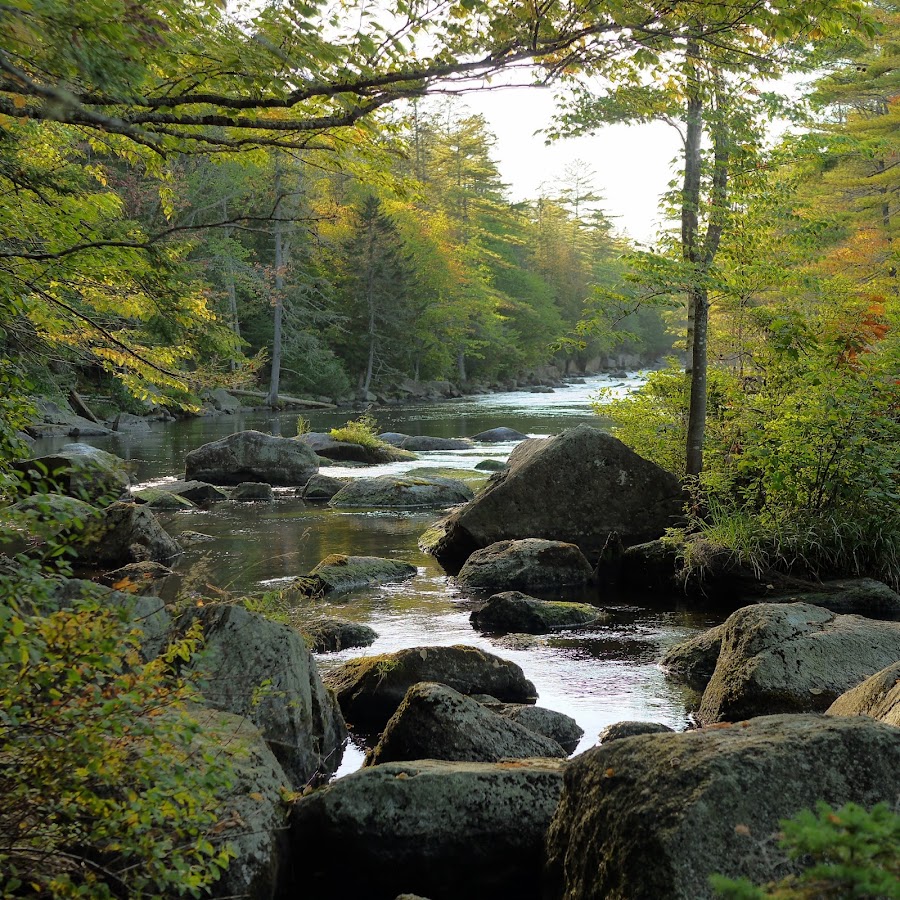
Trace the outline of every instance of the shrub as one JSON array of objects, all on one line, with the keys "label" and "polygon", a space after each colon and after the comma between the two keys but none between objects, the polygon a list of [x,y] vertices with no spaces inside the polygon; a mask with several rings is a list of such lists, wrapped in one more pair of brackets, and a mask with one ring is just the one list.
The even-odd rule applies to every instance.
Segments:
[{"label": "shrub", "polygon": [[369,414],[365,414],[354,420],[350,420],[344,426],[330,430],[330,437],[337,441],[356,444],[372,449],[378,449],[387,445],[377,437],[378,424],[374,417]]},{"label": "shrub", "polygon": [[792,819],[783,821],[780,845],[789,858],[803,862],[803,870],[761,887],[756,886],[746,879],[734,880],[718,875],[711,876],[711,884],[720,896],[729,900],[761,900],[766,897],[784,900],[846,900],[850,898],[877,898],[881,900],[897,900],[900,896],[900,816],[883,803],[868,811],[851,802],[836,811],[822,801],[815,812],[804,810]]}]

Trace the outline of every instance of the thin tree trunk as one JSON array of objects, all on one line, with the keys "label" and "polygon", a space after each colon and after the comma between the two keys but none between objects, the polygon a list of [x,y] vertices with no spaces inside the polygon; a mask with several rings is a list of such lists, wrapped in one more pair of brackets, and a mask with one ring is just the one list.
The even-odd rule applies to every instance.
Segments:
[{"label": "thin tree trunk", "polygon": [[463,383],[467,381],[467,377],[465,361],[465,353],[464,349],[460,348],[457,353],[457,365],[460,383]]},{"label": "thin tree trunk", "polygon": [[369,391],[373,375],[377,336],[376,331],[375,277],[375,238],[372,232],[375,227],[375,222],[369,224],[370,232],[367,238],[367,269],[366,298],[368,313],[368,328],[367,332],[369,340],[367,366],[362,389],[364,393]]},{"label": "thin tree trunk", "polygon": [[280,211],[281,203],[281,158],[276,150],[274,172],[274,182],[275,204],[274,208],[275,270],[274,288],[275,294],[273,337],[270,383],[267,399],[268,405],[274,407],[278,405],[278,400],[282,351],[282,331],[284,278],[283,265],[283,231]]},{"label": "thin tree trunk", "polygon": [[[685,161],[681,208],[681,232],[682,254],[685,263],[695,266],[698,256],[697,244],[698,240],[701,175],[701,149],[703,129],[703,101],[699,93],[694,62],[699,51],[697,43],[691,39],[687,46],[687,78],[688,98],[685,143]],[[686,350],[686,373],[689,377],[693,368],[695,325],[696,313],[693,292],[688,295]]]}]

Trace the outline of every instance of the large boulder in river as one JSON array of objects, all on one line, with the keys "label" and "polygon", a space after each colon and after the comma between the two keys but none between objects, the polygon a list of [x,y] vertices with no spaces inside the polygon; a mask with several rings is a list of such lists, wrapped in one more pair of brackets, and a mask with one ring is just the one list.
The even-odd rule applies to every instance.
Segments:
[{"label": "large boulder in river", "polygon": [[724,622],[721,648],[713,675],[704,692],[697,718],[703,724],[739,720],[767,713],[824,711],[844,692],[900,658],[900,622],[879,621],[852,615],[839,615],[818,607],[801,603],[761,604],[737,610]]},{"label": "large boulder in river", "polygon": [[589,582],[592,575],[591,566],[575,544],[536,538],[518,540],[500,541],[471,554],[457,576],[458,583],[463,589],[489,591],[534,590],[549,590],[565,586],[580,586]]},{"label": "large boulder in river", "polygon": [[791,865],[773,844],[782,820],[824,801],[836,807],[851,801],[865,807],[896,801],[900,753],[900,737],[896,728],[861,717],[850,719],[808,715],[779,715],[755,719],[740,726],[633,737],[606,743],[575,758],[568,766],[563,794],[548,835],[544,898],[577,900],[710,900],[716,895],[708,881],[713,872],[763,883],[781,877]]},{"label": "large boulder in river", "polygon": [[893,617],[900,614],[900,595],[881,581],[866,578],[827,581],[811,590],[803,590],[766,598],[767,602],[801,602],[818,606],[840,613],[859,613],[873,616],[886,615]]},{"label": "large boulder in river", "polygon": [[345,486],[347,480],[342,480],[319,473],[311,477],[302,491],[301,495],[304,501],[315,502],[327,502]]},{"label": "large boulder in river", "polygon": [[384,764],[355,772],[295,802],[290,817],[290,837],[296,869],[295,879],[306,896],[333,897],[338,884],[340,896],[392,900],[405,891],[438,900],[536,900],[539,893],[544,838],[562,788],[564,760],[534,759],[498,764],[426,760]]},{"label": "large boulder in river", "polygon": [[308,575],[298,577],[289,588],[290,592],[311,596],[342,593],[379,584],[403,581],[414,577],[417,572],[416,567],[406,562],[376,557],[350,556],[339,554],[332,554],[319,562]]},{"label": "large boulder in river", "polygon": [[437,759],[480,762],[498,762],[504,758],[565,757],[566,753],[558,743],[490,710],[477,701],[442,684],[425,682],[411,686],[400,705],[387,724],[376,747],[367,757],[366,766],[387,762],[420,759]]},{"label": "large boulder in river", "polygon": [[556,742],[568,753],[574,752],[584,732],[575,719],[559,711],[533,705],[513,704],[503,704],[497,709],[485,703],[492,710],[529,730],[545,736]]},{"label": "large boulder in river", "polygon": [[133,491],[132,496],[135,502],[145,504],[151,509],[175,511],[180,510],[189,510],[195,508],[195,504],[183,496],[171,492],[159,487],[149,487]]},{"label": "large boulder in river", "polygon": [[159,486],[165,490],[186,499],[198,505],[227,500],[229,494],[209,483],[195,480],[167,482]]},{"label": "large boulder in river", "polygon": [[519,703],[533,703],[538,696],[534,684],[526,678],[519,665],[474,647],[457,645],[407,648],[393,653],[350,660],[325,675],[325,683],[336,691],[338,700],[346,718],[357,726],[382,728],[397,709],[411,686],[420,682],[437,682],[448,686],[463,694],[488,694],[500,700]]},{"label": "large boulder in river", "polygon": [[588,604],[541,600],[517,591],[508,591],[493,595],[470,614],[470,622],[479,631],[491,633],[522,633],[541,634],[561,629],[572,628],[596,623],[607,617],[604,611]]},{"label": "large boulder in river", "polygon": [[372,507],[377,508],[438,508],[456,505],[470,500],[474,495],[472,489],[462,481],[438,476],[408,475],[384,475],[373,478],[360,478],[349,482],[328,502],[331,507],[356,508]]},{"label": "large boulder in river", "polygon": [[629,720],[614,723],[604,728],[598,735],[599,742],[605,744],[617,740],[640,735],[664,733],[673,733],[674,729],[661,723]]},{"label": "large boulder in river", "polygon": [[900,660],[876,673],[858,685],[837,698],[827,711],[827,715],[846,716],[866,715],[900,728]]},{"label": "large boulder in river", "polygon": [[129,488],[130,479],[123,460],[116,456],[86,444],[71,443],[48,455],[16,462],[13,467],[23,475],[33,490],[51,490],[97,504],[108,503],[119,498]]},{"label": "large boulder in river", "polygon": [[300,486],[306,484],[311,476],[318,471],[318,457],[308,446],[294,439],[273,436],[251,430],[237,433],[204,445],[188,453],[186,457],[186,480],[207,481],[216,484],[235,485],[247,481],[265,482],[271,484]]},{"label": "large boulder in river", "polygon": [[235,605],[223,604],[192,608],[180,619],[181,627],[185,629],[195,621],[200,621],[204,637],[203,650],[191,665],[199,677],[203,698],[212,707],[245,716],[257,726],[295,788],[301,788],[314,779],[332,773],[339,766],[346,729],[334,695],[323,686],[315,662],[300,635],[292,629]]},{"label": "large boulder in river", "polygon": [[448,568],[457,569],[472,552],[499,541],[538,537],[576,544],[591,562],[597,561],[611,534],[616,533],[623,543],[632,544],[654,539],[680,518],[683,498],[678,478],[639,456],[610,435],[583,424],[549,439],[533,439],[519,444],[509,458],[509,468],[495,476],[477,498],[447,518],[444,534],[432,552]]},{"label": "large boulder in river", "polygon": [[176,559],[182,552],[181,547],[161,526],[151,510],[145,505],[117,501],[102,511],[100,521],[93,525],[89,539],[79,543],[76,549],[78,565],[108,569],[132,563],[145,561],[168,562]]},{"label": "large boulder in river", "polygon": [[509,427],[499,427],[481,432],[473,436],[471,440],[485,443],[492,443],[520,441],[529,439],[529,436]]},{"label": "large boulder in river", "polygon": [[396,448],[387,444],[380,446],[368,446],[346,441],[337,441],[327,433],[307,432],[293,439],[310,447],[318,456],[338,462],[358,462],[366,464],[382,464],[413,459],[415,458],[413,454],[401,452]]},{"label": "large boulder in river", "polygon": [[423,451],[427,452],[436,451],[459,450],[471,449],[474,445],[472,441],[464,438],[454,439],[443,438],[431,436],[420,435],[418,436],[409,436],[403,440],[399,446],[404,450],[418,452]]}]

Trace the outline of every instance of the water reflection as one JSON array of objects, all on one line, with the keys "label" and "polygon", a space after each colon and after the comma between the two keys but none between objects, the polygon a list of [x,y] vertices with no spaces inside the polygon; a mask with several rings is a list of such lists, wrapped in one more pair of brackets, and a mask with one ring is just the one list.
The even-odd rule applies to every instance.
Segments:
[{"label": "water reflection", "polygon": [[[365,622],[380,634],[373,646],[319,657],[321,667],[326,669],[354,656],[387,652],[421,644],[444,645],[463,643],[481,647],[517,662],[539,689],[540,704],[573,715],[586,732],[578,751],[592,745],[602,727],[625,718],[658,721],[679,729],[686,727],[692,696],[664,679],[654,663],[668,647],[723,619],[724,613],[679,610],[670,599],[612,595],[595,591],[577,597],[612,610],[610,622],[586,631],[515,642],[479,634],[468,623],[475,600],[462,594],[431,557],[418,551],[417,538],[437,516],[433,511],[380,511],[336,510],[302,503],[294,489],[277,489],[275,503],[218,503],[208,508],[160,515],[165,527],[176,537],[189,530],[212,536],[208,543],[188,545],[178,568],[204,583],[236,593],[271,588],[307,571],[330,552],[395,557],[416,564],[419,573],[412,581],[353,594],[320,605],[322,612]],[[534,436],[551,434],[583,422],[598,424],[589,402],[601,387],[622,394],[640,382],[640,378],[618,379],[596,377],[550,394],[519,392],[375,411],[379,426],[385,430],[449,437],[468,436],[503,424]],[[297,412],[279,414],[249,413],[153,426],[148,434],[85,439],[131,461],[138,480],[155,484],[181,476],[186,453],[203,443],[249,427],[290,436],[295,431]],[[336,466],[322,470],[332,475],[352,478],[425,467],[471,469],[484,458],[506,459],[515,444],[479,445],[476,449],[423,454],[414,462],[364,469]],[[345,411],[304,412],[314,430],[328,430],[354,415]],[[348,750],[342,772],[361,764],[361,751]],[[46,453],[67,440],[41,441],[35,450]]]}]

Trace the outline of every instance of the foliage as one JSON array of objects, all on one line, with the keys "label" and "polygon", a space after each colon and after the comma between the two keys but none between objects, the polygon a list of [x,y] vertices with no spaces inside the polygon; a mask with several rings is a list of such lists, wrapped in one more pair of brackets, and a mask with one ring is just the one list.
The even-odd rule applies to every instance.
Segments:
[{"label": "foliage", "polygon": [[881,900],[895,900],[900,897],[900,816],[885,803],[878,804],[869,811],[851,802],[835,811],[827,803],[819,802],[816,812],[805,810],[781,824],[783,834],[780,844],[790,858],[803,864],[802,871],[761,887],[755,886],[746,879],[734,880],[715,875],[710,882],[720,896],[732,900],[761,900],[766,897],[784,900],[845,900],[849,898],[877,898]]},{"label": "foliage", "polygon": [[302,414],[298,416],[296,424],[296,432],[297,436],[301,436],[310,432],[312,428],[310,421]]},{"label": "foliage", "polygon": [[377,449],[386,446],[378,437],[378,423],[372,415],[364,414],[357,419],[348,421],[345,425],[330,431],[330,437],[337,441],[356,444],[372,449]]},{"label": "foliage", "polygon": [[196,634],[171,647],[165,657],[146,663],[140,657],[140,634],[126,612],[86,597],[59,604],[53,593],[58,584],[44,577],[37,566],[23,563],[15,574],[0,576],[0,740],[0,892],[1,896],[84,897],[200,896],[227,866],[232,854],[217,835],[215,800],[231,783],[227,764],[194,744],[199,728],[187,710],[192,691],[175,673],[174,662],[189,659],[198,642]]}]

